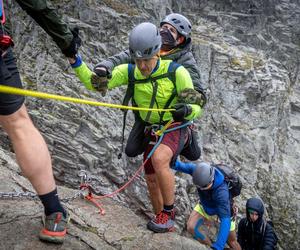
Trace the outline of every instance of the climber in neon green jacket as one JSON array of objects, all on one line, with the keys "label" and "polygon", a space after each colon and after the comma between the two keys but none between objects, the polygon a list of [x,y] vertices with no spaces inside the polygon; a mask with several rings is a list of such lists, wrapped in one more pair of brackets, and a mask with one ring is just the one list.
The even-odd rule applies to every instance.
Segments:
[{"label": "climber in neon green jacket", "polygon": [[[184,67],[172,62],[168,60],[161,60],[159,54],[161,43],[161,38],[156,26],[150,23],[141,23],[132,30],[129,37],[129,48],[131,55],[135,62],[135,65],[129,64],[120,65],[114,68],[111,77],[107,77],[107,72],[96,68],[93,73],[79,57],[70,62],[80,80],[85,84],[86,88],[99,91],[104,95],[108,89],[128,84],[128,89],[132,88],[133,91],[132,96],[134,105],[145,108],[157,108],[161,109],[170,108],[176,109],[171,112],[139,111],[139,115],[145,125],[140,128],[133,128],[130,136],[136,137],[131,141],[141,146],[136,148],[144,153],[144,161],[157,141],[152,131],[156,125],[164,125],[170,120],[174,119],[173,127],[183,124],[188,120],[194,119],[200,116],[202,112],[200,105],[201,98],[197,98],[198,91],[194,91],[192,80],[188,72]],[[147,226],[149,230],[162,233],[174,230],[175,211],[174,213],[175,191],[175,179],[173,173],[170,168],[175,162],[178,155],[185,151],[190,150],[192,134],[191,128],[187,126],[183,127],[165,134],[161,142],[156,149],[150,159],[144,166],[145,172],[145,176],[152,205],[156,216],[148,222]],[[194,157],[199,159],[200,153],[199,149]],[[129,157],[131,155],[126,152]]]},{"label": "climber in neon green jacket", "polygon": [[[155,102],[153,108],[164,108],[166,103],[171,96],[174,88],[174,84],[167,76],[166,78],[158,79],[158,87],[156,97],[157,102]],[[135,85],[134,94],[133,98],[137,106],[140,107],[149,108],[153,91],[151,81]],[[75,64],[72,65],[75,72],[78,77],[88,90],[95,90],[91,82],[92,75],[94,74],[78,56]],[[109,79],[107,87],[111,89],[119,86],[128,84],[128,63],[114,68],[111,79]],[[178,94],[185,89],[193,89],[192,81],[188,72],[182,65],[176,69],[176,90]],[[171,62],[170,60],[164,60],[158,59],[157,64],[158,66],[151,75],[151,77],[159,76],[168,72],[168,68]],[[160,121],[160,116],[158,112],[151,112],[150,118],[146,120],[148,111],[138,111],[143,121],[153,124],[158,124]],[[190,104],[192,111],[188,116],[184,117],[187,120],[191,120],[196,118],[200,115],[202,111],[199,105],[194,104]],[[138,67],[135,67],[134,74],[135,79],[139,80],[148,78],[143,76]],[[166,112],[161,120],[164,122],[168,121],[173,118],[171,112]],[[168,107],[173,107],[177,102],[178,98],[176,95]]]}]

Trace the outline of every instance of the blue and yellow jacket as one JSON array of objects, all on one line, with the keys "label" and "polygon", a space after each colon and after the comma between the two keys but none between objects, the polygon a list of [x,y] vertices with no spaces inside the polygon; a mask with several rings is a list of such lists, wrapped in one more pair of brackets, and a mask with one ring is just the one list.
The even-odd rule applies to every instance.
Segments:
[{"label": "blue and yellow jacket", "polygon": [[[215,173],[213,185],[209,190],[205,190],[197,189],[199,196],[201,205],[206,213],[211,216],[216,215],[220,218],[220,228],[218,234],[217,240],[213,244],[214,249],[224,249],[225,244],[228,238],[230,230],[231,217],[230,200],[230,196],[228,186],[224,179],[224,175],[217,169],[215,169]],[[187,163],[176,161],[174,168],[175,170],[183,172],[192,175],[195,168],[195,163]]]}]

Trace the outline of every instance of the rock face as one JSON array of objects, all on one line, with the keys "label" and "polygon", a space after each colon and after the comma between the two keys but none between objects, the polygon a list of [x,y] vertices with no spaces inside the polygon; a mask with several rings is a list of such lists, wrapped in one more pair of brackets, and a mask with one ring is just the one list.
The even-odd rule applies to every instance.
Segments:
[{"label": "rock face", "polygon": [[[300,156],[300,102],[299,70],[300,46],[300,6],[298,1],[288,0],[216,1],[197,1],[193,0],[181,1],[85,1],[56,1],[55,5],[72,26],[79,26],[83,43],[80,53],[91,68],[95,63],[126,48],[128,34],[132,27],[142,21],[151,21],[158,24],[160,19],[171,11],[180,12],[190,18],[193,24],[193,49],[209,98],[203,117],[197,121],[203,152],[202,158],[211,161],[222,161],[232,164],[243,178],[244,188],[241,196],[236,200],[240,210],[239,218],[243,216],[246,199],[253,196],[260,196],[265,202],[268,215],[273,221],[282,246],[289,245],[291,249],[299,249],[300,194],[299,189],[300,173],[298,169],[298,160]],[[74,188],[78,187],[78,171],[83,169],[90,173],[93,186],[102,194],[107,194],[124,184],[140,165],[141,159],[117,158],[120,147],[122,114],[120,110],[27,98],[27,105],[34,122],[43,134],[51,152],[56,179],[60,183]],[[15,44],[15,53],[19,61],[19,68],[26,88],[34,90],[119,104],[125,89],[113,89],[106,97],[87,91],[78,81],[52,40],[19,7],[14,1],[8,1],[9,13]],[[147,197],[147,191],[143,175],[115,199],[132,209],[125,212],[131,217],[134,212],[142,215],[133,220],[145,223],[143,215],[151,211],[151,206]],[[176,181],[176,204],[178,212],[178,232],[184,231],[187,218],[197,199],[189,177],[177,174]],[[125,236],[113,231],[114,239],[101,237],[96,240],[103,243],[103,248],[132,249],[127,240],[117,240]],[[8,163],[4,156],[12,155],[9,141],[6,135],[1,131],[0,165],[17,170]],[[83,224],[87,231],[83,238],[95,237],[95,233],[89,231],[89,227],[95,228],[98,236],[103,236],[102,226],[100,222],[96,225],[89,223]],[[82,244],[87,240],[77,241],[73,249],[97,248],[92,243]],[[27,215],[37,224],[36,214],[29,210],[21,220],[27,221]],[[159,249],[159,237],[153,236],[154,242],[148,249]],[[4,181],[0,186],[8,192],[16,186],[7,186]],[[128,117],[127,135],[132,124],[133,116]],[[69,237],[79,238],[78,227]],[[32,207],[32,203],[24,203],[22,211]],[[124,228],[129,224],[109,221]],[[143,229],[134,231],[136,235],[143,235]],[[12,217],[13,222],[20,215],[16,212]],[[23,222],[16,220],[16,226]],[[8,236],[11,231],[4,229]],[[139,246],[136,238],[132,241]],[[78,210],[82,204],[76,204]]]},{"label": "rock face", "polygon": [[[20,200],[15,197],[13,200],[9,199],[0,199],[0,225],[1,223],[0,246],[0,250],[13,249],[87,249],[103,249],[107,250],[120,249],[128,250],[133,249],[139,250],[142,249],[185,249],[189,250],[198,249],[206,249],[194,240],[181,236],[175,233],[161,234],[154,234],[146,229],[145,225],[147,221],[122,204],[108,199],[101,200],[101,205],[105,210],[105,215],[100,215],[95,207],[90,203],[81,199],[77,199],[64,203],[71,215],[71,220],[68,227],[68,233],[63,246],[58,246],[51,244],[43,243],[38,240],[37,235],[42,226],[42,207],[39,201],[24,199]],[[5,163],[1,169],[1,192],[8,192],[12,191],[21,192],[24,190],[32,191],[29,182],[16,173],[17,167],[12,158],[7,155],[0,153],[2,162]],[[59,187],[58,191],[62,198],[72,198],[79,192],[64,187]]]}]

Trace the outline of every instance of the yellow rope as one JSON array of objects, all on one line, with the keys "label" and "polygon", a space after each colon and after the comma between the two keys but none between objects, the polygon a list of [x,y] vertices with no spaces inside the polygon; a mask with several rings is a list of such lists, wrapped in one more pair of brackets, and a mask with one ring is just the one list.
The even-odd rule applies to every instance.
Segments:
[{"label": "yellow rope", "polygon": [[169,120],[167,124],[160,130],[159,130],[154,133],[158,136],[160,136],[164,133],[162,132],[165,132],[166,129],[172,124],[173,120],[171,120],[173,119]]},{"label": "yellow rope", "polygon": [[101,106],[113,108],[125,109],[130,110],[150,111],[154,111],[161,112],[163,111],[168,112],[176,110],[174,109],[165,109],[145,108],[129,106],[100,102],[88,100],[78,98],[74,98],[65,96],[50,94],[47,93],[28,90],[12,87],[1,85],[0,86],[0,92],[8,94],[12,94],[19,95],[28,96],[46,99],[51,99],[61,101],[76,103],[82,104],[86,104],[96,106]]}]

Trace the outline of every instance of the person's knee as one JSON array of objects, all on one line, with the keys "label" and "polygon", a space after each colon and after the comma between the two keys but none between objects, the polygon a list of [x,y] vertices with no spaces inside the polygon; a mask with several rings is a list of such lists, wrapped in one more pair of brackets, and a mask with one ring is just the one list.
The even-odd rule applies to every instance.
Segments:
[{"label": "person's knee", "polygon": [[238,242],[237,243],[237,239],[235,231],[230,231],[227,242],[230,247],[234,249],[240,249],[240,246]]},{"label": "person's knee", "polygon": [[162,145],[165,147],[160,147],[158,151],[157,149],[156,151],[151,158],[152,164],[156,172],[165,169],[169,169],[169,165],[173,155],[173,153],[169,147]]},{"label": "person's knee", "polygon": [[136,143],[128,140],[128,141],[125,148],[125,154],[129,157],[135,157],[143,153],[144,151],[143,147],[141,143]]},{"label": "person's knee", "polygon": [[26,129],[27,128],[33,128],[34,126],[30,118],[24,105],[19,109],[19,110],[12,114],[7,116],[1,116],[0,121],[0,122],[4,129],[9,135],[17,131]]},{"label": "person's knee", "polygon": [[131,146],[132,145],[127,145],[125,149],[125,154],[129,157],[135,157],[139,155],[139,151],[138,153],[136,148]]},{"label": "person's knee", "polygon": [[193,235],[194,235],[194,233],[195,223],[193,223],[190,221],[188,221],[187,224],[187,231]]}]

